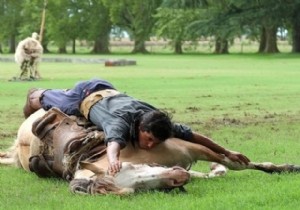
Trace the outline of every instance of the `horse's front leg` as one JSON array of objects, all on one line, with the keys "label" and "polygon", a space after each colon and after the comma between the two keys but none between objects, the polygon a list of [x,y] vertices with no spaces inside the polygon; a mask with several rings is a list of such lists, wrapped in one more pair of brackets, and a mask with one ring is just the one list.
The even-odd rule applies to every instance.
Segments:
[{"label": "horse's front leg", "polygon": [[253,165],[254,169],[263,171],[269,173],[279,173],[286,172],[291,173],[289,172],[296,173],[300,173],[300,167],[299,165],[289,164],[284,164],[276,165],[273,163],[268,162],[264,162],[262,163],[250,163]]},{"label": "horse's front leg", "polygon": [[232,161],[228,158],[224,156],[223,155],[223,160],[220,162],[219,163],[223,165],[232,170],[242,170],[249,169],[262,171],[268,173],[300,173],[300,167],[299,165],[287,164],[282,164],[278,165],[270,162],[261,162],[263,163],[250,162],[246,165],[247,164],[240,164],[242,163]]},{"label": "horse's front leg", "polygon": [[215,162],[223,165],[232,170],[243,170],[247,169],[258,170],[270,173],[295,172],[300,173],[300,166],[296,165],[288,164],[284,164],[278,165],[268,162],[264,162],[260,163],[250,162],[247,164],[236,162],[231,160],[223,154],[219,154],[215,152],[204,146],[197,144],[180,140],[173,139],[175,140],[177,145],[181,145],[179,146],[182,147],[186,148],[186,153],[188,153],[192,160],[196,161],[198,160],[202,160],[211,162]]}]

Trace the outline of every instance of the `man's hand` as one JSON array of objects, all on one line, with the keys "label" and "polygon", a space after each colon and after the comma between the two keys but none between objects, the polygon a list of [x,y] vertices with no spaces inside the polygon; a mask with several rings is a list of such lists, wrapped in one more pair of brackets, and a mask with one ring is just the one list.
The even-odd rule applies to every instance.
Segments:
[{"label": "man's hand", "polygon": [[120,145],[116,142],[112,142],[114,141],[107,143],[107,153],[109,165],[108,169],[108,173],[112,175],[114,175],[119,172],[122,166],[121,162],[119,161],[120,149]]},{"label": "man's hand", "polygon": [[109,163],[110,164],[108,168],[108,170],[109,174],[114,176],[114,175],[120,171],[122,164],[119,160],[114,161]]},{"label": "man's hand", "polygon": [[248,165],[248,164],[250,161],[250,159],[244,155],[238,152],[232,151],[228,151],[227,149],[227,153],[224,155],[232,161],[236,162],[240,162],[238,163],[243,164]]}]

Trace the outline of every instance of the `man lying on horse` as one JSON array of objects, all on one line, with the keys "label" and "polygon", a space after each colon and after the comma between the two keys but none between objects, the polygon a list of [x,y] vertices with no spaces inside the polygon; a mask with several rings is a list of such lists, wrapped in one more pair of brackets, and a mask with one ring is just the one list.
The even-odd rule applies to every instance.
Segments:
[{"label": "man lying on horse", "polygon": [[216,143],[212,140],[198,133],[194,132],[186,125],[171,122],[170,116],[166,113],[159,110],[153,106],[117,91],[113,85],[107,81],[99,79],[94,79],[87,81],[83,81],[76,84],[74,88],[66,90],[56,89],[33,89],[29,91],[26,104],[24,108],[25,119],[40,108],[48,110],[54,107],[58,108],[67,115],[83,116],[97,126],[98,129],[103,131],[105,135],[105,142],[107,146],[107,153],[109,165],[108,171],[112,174],[118,173],[122,165],[119,159],[121,149],[127,146],[128,140],[137,144],[141,149],[150,149],[171,137],[177,138],[204,146],[216,153],[223,155],[232,161],[247,165],[250,160],[243,154],[226,149]]}]

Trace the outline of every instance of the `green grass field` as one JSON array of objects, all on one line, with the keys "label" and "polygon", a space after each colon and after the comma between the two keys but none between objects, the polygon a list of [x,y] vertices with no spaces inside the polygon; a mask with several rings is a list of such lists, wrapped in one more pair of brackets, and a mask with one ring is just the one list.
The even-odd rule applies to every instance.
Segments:
[{"label": "green grass field", "polygon": [[[17,72],[18,66],[14,63],[0,62],[0,126],[0,150],[4,150],[10,146],[16,136],[17,129],[23,120],[22,109],[27,91],[30,87],[53,88],[70,88],[78,81],[97,77],[109,80],[121,91],[152,104],[173,114],[174,121],[188,124],[195,130],[213,138],[217,142],[226,147],[244,153],[253,161],[258,162],[291,163],[300,165],[300,149],[299,145],[300,127],[300,56],[289,54],[267,55],[246,54],[224,55],[131,55],[81,56],[89,58],[124,58],[137,60],[137,66],[114,67],[106,67],[102,64],[52,63],[41,63],[40,68],[43,80],[32,82],[8,82]],[[187,193],[181,193],[176,190],[170,193],[156,192],[144,192],[125,197],[111,196],[90,196],[74,195],[69,192],[67,183],[61,180],[39,178],[35,175],[13,167],[0,166],[0,209],[146,209],[231,209],[299,209],[300,174],[291,174],[271,175],[256,171],[231,171],[224,177],[212,179],[194,180],[185,186]],[[208,171],[208,163],[199,162],[192,167],[195,170]],[[50,57],[55,55],[44,55]]]}]

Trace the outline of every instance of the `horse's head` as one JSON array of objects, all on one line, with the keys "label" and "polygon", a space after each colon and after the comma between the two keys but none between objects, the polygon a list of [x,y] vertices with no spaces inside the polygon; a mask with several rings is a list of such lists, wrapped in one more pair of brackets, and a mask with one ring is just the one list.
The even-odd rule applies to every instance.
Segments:
[{"label": "horse's head", "polygon": [[158,165],[140,164],[135,164],[123,162],[121,171],[115,175],[114,179],[116,184],[123,187],[134,188],[135,190],[152,189],[161,189],[172,188],[182,186],[186,184],[189,180],[190,176],[188,172],[184,169],[178,166],[174,167],[166,167]]},{"label": "horse's head", "polygon": [[94,168],[91,164],[84,163],[86,169],[88,168],[95,173],[96,177],[90,179],[86,179],[83,173],[76,172],[75,179],[71,181],[70,185],[71,187],[71,191],[76,192],[95,194],[106,194],[110,193],[115,194],[126,194],[131,193],[137,190],[164,189],[171,189],[175,187],[179,187],[185,185],[189,181],[190,177],[189,172],[184,169],[180,167],[170,167],[170,168],[158,165],[140,164],[134,164],[123,161],[121,171],[113,176],[109,175],[105,175],[103,170]]}]

